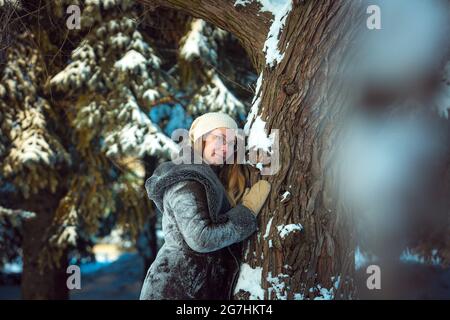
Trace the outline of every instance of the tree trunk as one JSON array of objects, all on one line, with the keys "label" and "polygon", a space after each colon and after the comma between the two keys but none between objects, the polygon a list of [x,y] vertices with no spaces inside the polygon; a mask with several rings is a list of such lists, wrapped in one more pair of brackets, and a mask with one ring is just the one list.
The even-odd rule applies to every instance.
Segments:
[{"label": "tree trunk", "polygon": [[[276,69],[270,72],[264,71],[261,98],[262,118],[266,120],[269,128],[280,129],[280,171],[275,175],[268,178],[272,185],[271,197],[260,218],[261,233],[249,241],[245,259],[251,267],[262,266],[262,281],[265,299],[355,298],[355,287],[353,281],[355,244],[352,235],[351,217],[335,193],[336,178],[332,169],[334,149],[339,132],[338,126],[345,117],[343,92],[337,91],[339,69],[343,64],[346,51],[355,29],[353,24],[364,11],[347,2],[331,1],[309,2],[305,6],[296,8],[291,12],[280,40],[280,46],[284,47],[289,42],[282,61]],[[301,224],[301,231],[292,232],[283,237],[280,231],[287,224]],[[281,196],[289,192],[289,200]]]},{"label": "tree trunk", "polygon": [[[328,298],[345,299],[355,297],[355,287],[353,283],[355,246],[350,217],[332,190],[337,182],[330,166],[339,128],[336,127],[345,116],[344,92],[337,90],[339,83],[338,75],[348,49],[358,27],[365,27],[364,20],[365,9],[357,1],[294,1],[278,41],[278,49],[285,54],[283,58],[274,68],[266,65],[263,48],[271,22],[271,13],[259,11],[260,6],[258,0],[242,6],[234,6],[234,1],[206,0],[185,1],[169,0],[164,2],[146,1],[142,2],[180,9],[229,31],[236,36],[249,55],[255,67],[262,75],[263,79],[260,91],[256,93],[261,99],[257,113],[266,123],[265,130],[279,129],[280,169],[276,174],[266,178],[272,185],[271,195],[259,216],[260,231],[247,241],[244,259],[255,271],[262,267],[261,281],[265,299]],[[301,231],[290,232],[283,238],[279,232],[284,225],[301,224]],[[252,176],[253,182],[261,177]],[[239,294],[235,298],[250,296]]]},{"label": "tree trunk", "polygon": [[44,194],[42,193],[29,200],[25,204],[25,209],[34,212],[37,217],[24,221],[23,244],[23,268],[21,284],[22,298],[29,300],[60,300],[69,298],[68,289],[66,283],[68,275],[66,272],[68,264],[67,256],[63,253],[59,267],[52,267],[52,263],[46,263],[44,268],[40,271],[39,264],[39,260],[42,250],[47,244],[44,237],[46,228],[52,224],[53,218],[59,203],[59,198],[53,194]]}]

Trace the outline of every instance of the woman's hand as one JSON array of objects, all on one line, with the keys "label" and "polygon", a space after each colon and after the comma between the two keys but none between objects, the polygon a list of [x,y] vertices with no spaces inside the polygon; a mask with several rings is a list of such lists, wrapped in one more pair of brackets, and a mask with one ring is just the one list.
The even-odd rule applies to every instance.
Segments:
[{"label": "woman's hand", "polygon": [[250,188],[246,188],[246,189],[242,198],[242,204],[251,210],[257,215],[260,211],[267,198],[271,188],[271,186],[269,182],[265,180],[261,180],[256,183]]}]

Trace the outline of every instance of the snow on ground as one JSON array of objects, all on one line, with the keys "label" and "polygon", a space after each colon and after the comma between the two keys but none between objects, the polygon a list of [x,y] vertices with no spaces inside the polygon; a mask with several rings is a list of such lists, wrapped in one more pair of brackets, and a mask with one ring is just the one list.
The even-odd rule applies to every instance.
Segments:
[{"label": "snow on ground", "polygon": [[441,259],[438,255],[437,256],[438,252],[436,249],[432,250],[432,255],[431,262],[426,262],[425,258],[414,252],[411,249],[407,248],[401,253],[400,258],[402,262],[410,263],[429,264],[436,265],[440,265],[441,263]]},{"label": "snow on ground", "polygon": [[205,20],[199,19],[195,19],[191,25],[191,29],[187,35],[183,44],[181,47],[180,54],[181,57],[188,61],[191,61],[201,56],[201,53],[205,53],[209,52],[208,40],[205,36],[202,31],[206,24]]},{"label": "snow on ground", "polygon": [[3,268],[3,272],[5,273],[12,274],[17,274],[22,272],[23,265],[21,259],[20,261],[8,263],[4,264]]},{"label": "snow on ground", "polygon": [[448,300],[450,297],[450,268],[444,268],[440,266],[431,265],[416,263],[406,263],[400,261],[396,267],[397,272],[393,276],[382,272],[381,275],[381,290],[369,290],[366,283],[368,275],[364,267],[356,271],[355,277],[358,293],[360,299],[444,299]]},{"label": "snow on ground", "polygon": [[125,253],[113,263],[104,263],[104,266],[100,266],[97,270],[93,271],[82,267],[82,271],[81,290],[72,290],[70,293],[70,299],[75,300],[88,300],[92,299],[101,300],[107,299],[116,300],[138,300],[143,280],[143,262],[139,255],[135,253]]},{"label": "snow on ground", "polygon": [[[82,290],[72,290],[69,297],[76,300],[87,299],[110,299],[114,300],[129,299],[134,300],[138,299],[143,281],[143,261],[137,253],[125,253],[117,257],[111,255],[99,262],[81,264],[82,275],[81,282]],[[429,264],[423,263],[424,259],[406,248],[398,264],[402,271],[398,279],[394,279],[396,286],[402,289],[396,294],[396,298],[409,299],[448,299],[450,295],[450,268],[445,269],[433,263]],[[241,266],[241,272],[234,292],[235,294],[241,289],[250,293],[250,299],[263,299],[264,292],[260,285],[262,278],[262,267],[252,268],[244,262]],[[20,299],[20,274],[21,268],[20,264],[7,265],[10,272],[9,281],[0,281],[0,300],[9,299]],[[365,287],[367,276],[365,268],[356,269],[356,282],[362,299],[376,299],[380,298],[378,290],[369,290]],[[285,275],[281,274],[273,277],[270,273],[267,279],[272,286],[270,290],[276,294],[278,299],[284,299],[283,288],[284,284],[281,280]],[[333,299],[333,288],[325,288],[319,285],[310,290],[319,292],[317,299]],[[358,247],[355,254],[359,252],[361,265],[365,265],[369,259]],[[299,300],[304,298],[303,294],[296,293],[293,298]],[[333,279],[334,287],[338,287],[340,278]],[[4,279],[0,274],[0,280]],[[2,269],[3,273],[8,270]]]},{"label": "snow on ground", "polygon": [[115,62],[114,67],[124,72],[129,71],[133,71],[139,69],[143,69],[143,71],[146,67],[147,62],[144,56],[140,53],[134,50],[130,50],[119,60]]},{"label": "snow on ground", "polygon": [[[422,256],[409,248],[405,248],[402,252],[399,257],[399,261],[403,263],[414,264],[420,264],[427,265],[440,266],[442,261],[438,255],[438,251],[436,249],[432,250],[431,261],[427,261],[424,256]],[[362,268],[371,264],[376,264],[379,259],[377,256],[363,251],[357,245],[355,252],[355,269],[357,270]]]},{"label": "snow on ground", "polygon": [[[83,263],[80,265],[81,275],[81,290],[70,290],[70,299],[75,300],[138,300],[144,276],[143,263],[142,259],[137,253],[131,252],[117,255],[111,254],[107,255],[103,254],[96,254],[97,261],[93,262]],[[17,263],[9,265],[1,271],[5,272],[8,271],[10,281],[0,282],[0,300],[17,299],[21,299],[20,286],[20,273],[22,269],[21,263]],[[0,276],[0,280],[4,279]]]}]

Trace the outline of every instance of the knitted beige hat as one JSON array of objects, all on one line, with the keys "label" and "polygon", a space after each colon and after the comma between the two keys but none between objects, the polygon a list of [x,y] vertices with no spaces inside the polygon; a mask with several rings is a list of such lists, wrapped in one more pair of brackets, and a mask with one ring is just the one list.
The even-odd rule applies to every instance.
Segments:
[{"label": "knitted beige hat", "polygon": [[229,116],[228,114],[220,112],[209,112],[198,117],[194,120],[190,128],[189,133],[189,137],[192,144],[200,137],[205,134],[212,130],[223,127],[231,129],[237,129],[238,126],[234,119]]}]

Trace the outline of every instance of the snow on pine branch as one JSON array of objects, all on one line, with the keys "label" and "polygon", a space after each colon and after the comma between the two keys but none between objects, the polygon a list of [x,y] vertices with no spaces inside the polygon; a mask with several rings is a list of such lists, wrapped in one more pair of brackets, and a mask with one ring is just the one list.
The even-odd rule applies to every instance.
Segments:
[{"label": "snow on pine branch", "polygon": [[113,9],[119,7],[123,10],[127,9],[133,5],[134,4],[134,0],[85,0],[85,5],[88,6],[88,5],[95,9],[99,11],[104,10],[108,10]]},{"label": "snow on pine branch", "polygon": [[124,126],[118,126],[112,131],[105,136],[106,155],[111,156],[115,156],[120,152],[130,155],[131,154],[142,156],[146,154],[154,155],[163,153],[167,151],[174,151],[178,150],[178,145],[172,140],[161,132],[151,121],[148,117],[139,107],[136,101],[130,96],[127,101],[119,106],[119,110],[118,119],[123,118],[128,119]]},{"label": "snow on pine branch", "polygon": [[[17,116],[20,119],[22,126],[13,127],[11,131],[11,138],[13,141],[13,148],[11,148],[9,156],[16,161],[25,165],[26,166],[30,163],[36,163],[41,161],[47,165],[54,164],[52,159],[56,158],[54,152],[44,137],[38,133],[46,127],[46,122],[43,114],[35,109],[30,109],[25,111],[20,111]],[[33,128],[36,130],[21,131],[22,127]]]},{"label": "snow on pine branch", "polygon": [[190,29],[184,37],[180,41],[179,56],[184,60],[190,62],[194,61],[196,59],[200,59],[210,64],[216,65],[218,56],[217,51],[218,47],[217,40],[222,40],[227,33],[223,30],[217,27],[213,27],[203,20],[201,19],[193,19],[190,26]]},{"label": "snow on pine branch", "polygon": [[18,191],[22,193],[25,198],[32,194],[36,194],[39,190],[48,189],[54,193],[59,182],[59,177],[50,169],[58,165],[70,164],[71,159],[56,135],[49,129],[47,113],[51,107],[48,101],[40,95],[42,83],[46,76],[45,69],[42,64],[41,54],[37,48],[28,46],[33,37],[33,35],[25,33],[13,42],[8,50],[8,56],[1,72],[0,95],[0,120],[2,124],[0,130],[0,150],[2,157],[0,168],[0,174],[4,177],[10,179]]},{"label": "snow on pine branch", "polygon": [[0,0],[0,8],[4,6],[9,5],[16,9],[20,9],[22,5],[20,0]]},{"label": "snow on pine branch", "polygon": [[188,61],[191,61],[203,55],[208,55],[210,50],[209,51],[208,41],[207,37],[202,32],[206,25],[205,21],[201,19],[194,19],[191,24],[191,30],[187,33],[185,37],[182,41],[180,52],[181,57]]},{"label": "snow on pine branch", "polygon": [[77,235],[76,226],[67,226],[62,229],[62,232],[51,238],[50,241],[60,247],[65,247],[68,245],[76,246]]},{"label": "snow on pine branch", "polygon": [[224,84],[218,75],[212,69],[208,71],[208,75],[211,80],[200,88],[199,93],[192,99],[192,103],[189,105],[188,109],[194,113],[198,113],[215,112],[220,111],[228,114],[233,117],[237,117],[240,114],[245,114],[245,107],[243,103],[233,95],[233,94]]},{"label": "snow on pine branch", "polygon": [[17,218],[21,220],[24,219],[29,219],[34,218],[36,214],[33,212],[22,210],[16,210],[5,208],[1,206],[0,207],[0,218],[1,218],[5,217],[9,219],[13,219]]},{"label": "snow on pine branch", "polygon": [[63,87],[67,87],[72,86],[78,89],[86,81],[91,78],[92,74],[91,67],[87,65],[85,61],[74,61],[69,64],[65,69],[53,77],[50,81],[50,85],[57,85]]},{"label": "snow on pine branch", "polygon": [[[52,78],[50,84],[56,89],[66,94],[79,93],[80,97],[76,105],[75,112],[71,125],[77,130],[79,147],[89,147],[91,141],[97,139],[107,156],[114,157],[122,154],[141,156],[147,154],[164,156],[169,154],[178,146],[154,124],[146,113],[147,111],[142,104],[151,104],[160,97],[161,88],[168,88],[160,74],[160,66],[161,60],[136,28],[135,11],[128,10],[130,1],[121,0],[109,1],[87,1],[85,10],[94,14],[90,21],[88,16],[83,18],[82,27],[87,30],[95,29],[95,32],[89,32],[72,53],[70,62],[66,68]],[[122,6],[121,15],[112,14],[103,16],[105,10],[117,10],[117,6]]]},{"label": "snow on pine branch", "polygon": [[134,71],[138,70],[141,71],[145,70],[146,66],[146,60],[142,54],[138,52],[133,49],[133,50],[128,51],[121,59],[115,62],[114,67],[124,72],[129,71]]},{"label": "snow on pine branch", "polygon": [[[66,195],[60,203],[60,207],[66,207],[66,211],[63,215],[58,211],[59,215],[53,223],[57,228],[51,236],[49,240],[51,244],[55,247],[64,248],[68,246],[75,246],[77,242],[78,236],[77,228],[80,224],[80,219],[82,215],[84,219],[87,216],[82,214],[82,206],[77,206],[73,203],[71,203],[71,199],[70,195]],[[93,199],[90,201],[95,202]]]}]

